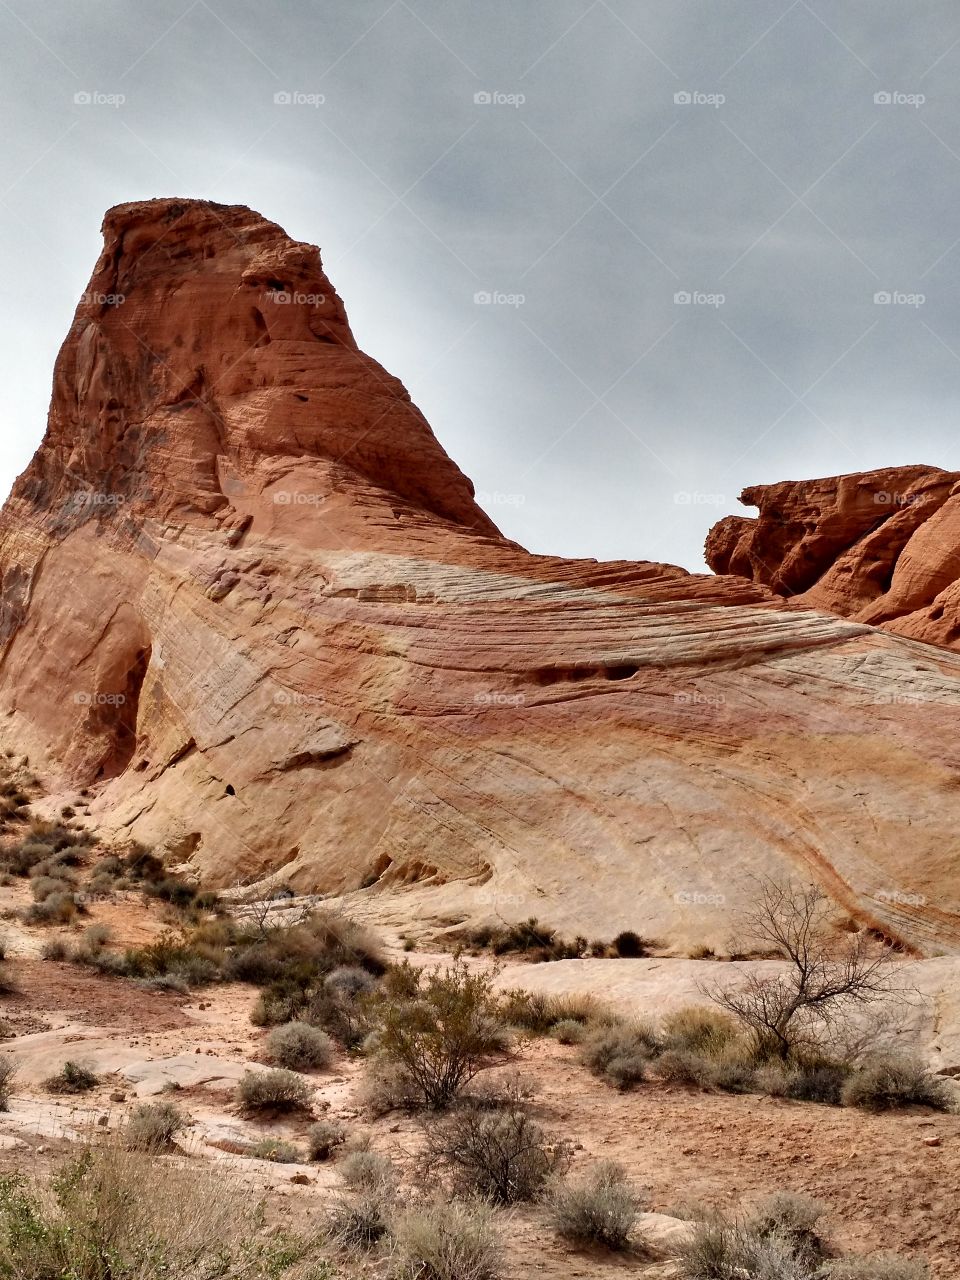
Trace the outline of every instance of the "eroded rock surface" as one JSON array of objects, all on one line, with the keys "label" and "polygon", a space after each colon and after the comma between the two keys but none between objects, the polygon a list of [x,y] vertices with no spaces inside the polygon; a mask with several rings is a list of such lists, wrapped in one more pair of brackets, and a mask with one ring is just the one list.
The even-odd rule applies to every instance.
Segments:
[{"label": "eroded rock surface", "polygon": [[[680,946],[725,945],[757,874],[800,874],[820,880],[846,914],[927,951],[960,948],[960,743],[960,657],[812,608],[787,607],[764,581],[691,575],[670,565],[534,557],[500,535],[398,381],[358,349],[318,253],[247,209],[185,200],[121,205],[105,218],[105,249],[58,360],[47,436],[0,516],[0,704],[6,736],[55,782],[94,788],[97,822],[157,845],[219,887],[270,876],[304,890],[377,894],[384,908],[437,920],[538,916],[565,931],[606,937],[629,927]],[[923,468],[915,480],[933,504],[953,481]],[[746,545],[728,556],[734,575],[750,564]],[[837,557],[816,551],[821,578]]]}]

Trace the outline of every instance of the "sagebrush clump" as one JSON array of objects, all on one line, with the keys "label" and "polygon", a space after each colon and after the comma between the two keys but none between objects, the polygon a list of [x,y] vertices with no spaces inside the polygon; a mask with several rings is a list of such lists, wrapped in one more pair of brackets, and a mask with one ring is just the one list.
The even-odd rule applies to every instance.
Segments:
[{"label": "sagebrush clump", "polygon": [[629,1181],[624,1167],[616,1162],[600,1162],[580,1180],[562,1184],[554,1189],[549,1200],[550,1220],[558,1234],[578,1245],[595,1244],[614,1251],[623,1251],[637,1243],[635,1235],[636,1222],[644,1204],[643,1199]]},{"label": "sagebrush clump", "polygon": [[312,1091],[307,1081],[295,1073],[285,1069],[274,1069],[262,1071],[246,1071],[237,1086],[237,1099],[241,1109],[249,1113],[265,1111],[278,1113],[310,1110]]}]

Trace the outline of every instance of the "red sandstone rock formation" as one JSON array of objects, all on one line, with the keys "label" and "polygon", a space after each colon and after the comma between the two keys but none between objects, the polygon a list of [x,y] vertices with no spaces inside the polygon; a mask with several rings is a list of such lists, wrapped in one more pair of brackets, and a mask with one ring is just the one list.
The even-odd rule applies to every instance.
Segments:
[{"label": "red sandstone rock formation", "polygon": [[801,605],[821,608],[926,642],[954,648],[960,646],[960,474],[926,466],[885,469],[812,481],[788,482],[750,488],[741,493],[741,502],[760,509],[757,518],[728,516],[711,529],[706,544],[707,561],[717,573],[736,573],[763,585]]},{"label": "red sandstone rock formation", "polygon": [[[604,937],[628,927],[687,945],[725,946],[756,874],[800,874],[823,882],[844,912],[926,949],[960,947],[960,860],[952,850],[960,813],[960,658],[812,609],[787,608],[765,585],[646,563],[571,561],[531,555],[501,537],[399,383],[359,350],[317,253],[247,209],[185,200],[120,205],[105,220],[105,249],[57,362],[48,434],[0,516],[0,706],[5,742],[27,750],[53,783],[94,787],[97,820],[158,846],[216,885],[271,876],[330,893],[363,890],[400,918],[541,917],[565,931]],[[730,570],[756,577],[743,531],[728,538]],[[915,481],[934,502],[947,482],[921,468]],[[809,552],[821,578],[843,537]]]}]

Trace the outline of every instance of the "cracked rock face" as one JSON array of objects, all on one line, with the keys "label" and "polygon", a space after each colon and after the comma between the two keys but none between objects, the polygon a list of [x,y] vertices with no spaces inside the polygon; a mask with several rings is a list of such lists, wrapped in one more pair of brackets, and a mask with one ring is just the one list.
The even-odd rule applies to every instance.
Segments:
[{"label": "cracked rock face", "polygon": [[[924,950],[960,950],[960,858],[953,852],[960,815],[960,656],[887,634],[827,600],[788,603],[754,566],[745,530],[722,535],[725,577],[696,576],[666,564],[578,561],[531,555],[499,534],[399,383],[359,350],[317,252],[246,208],[163,200],[121,206],[106,215],[103,253],[57,362],[47,435],[0,516],[0,711],[4,743],[25,751],[54,785],[94,788],[96,820],[188,861],[213,886],[266,878],[329,894],[363,890],[399,920],[521,919],[533,914],[564,931],[604,939],[627,927],[676,945],[726,947],[757,874],[814,877],[834,896],[839,912]],[[795,557],[790,580],[803,592],[829,573],[844,535],[831,531]],[[921,467],[915,480],[935,502],[948,480]],[[797,542],[791,533],[777,550],[784,566]]]}]

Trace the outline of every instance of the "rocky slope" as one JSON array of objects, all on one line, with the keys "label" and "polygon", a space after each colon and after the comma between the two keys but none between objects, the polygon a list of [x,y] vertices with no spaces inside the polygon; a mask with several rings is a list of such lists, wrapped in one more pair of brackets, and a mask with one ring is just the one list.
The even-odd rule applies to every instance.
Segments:
[{"label": "rocky slope", "polygon": [[960,700],[960,657],[812,608],[787,607],[765,583],[690,575],[672,566],[534,557],[501,537],[399,383],[356,347],[341,303],[322,270],[319,253],[247,209],[185,200],[121,205],[106,216],[103,253],[57,362],[48,433],[0,516],[0,706],[5,744],[25,750],[53,784],[93,787],[97,820],[157,845],[217,886],[274,875],[301,888],[379,894],[383,907],[429,920],[537,915],[563,929],[607,937],[628,927],[679,946],[726,946],[755,874],[800,874],[821,880],[845,914],[927,951],[960,949],[960,747],[953,732]]},{"label": "rocky slope", "polygon": [[742,503],[759,508],[757,518],[729,516],[713,527],[706,540],[706,558],[715,572],[740,574],[802,605],[822,608],[926,642],[953,648],[960,647],[960,474],[926,466],[890,468],[812,481],[786,482],[749,488],[740,495]]}]

